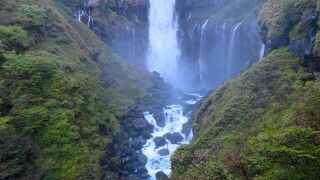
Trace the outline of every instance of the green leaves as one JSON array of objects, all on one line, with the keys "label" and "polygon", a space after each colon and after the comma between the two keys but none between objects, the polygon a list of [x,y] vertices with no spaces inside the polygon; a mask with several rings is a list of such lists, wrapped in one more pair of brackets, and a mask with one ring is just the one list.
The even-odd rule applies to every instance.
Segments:
[{"label": "green leaves", "polygon": [[[315,130],[308,128],[289,127],[275,130],[270,130],[260,134],[257,138],[253,138],[252,147],[256,152],[251,157],[251,162],[255,160],[255,167],[261,167],[257,170],[261,171],[267,175],[266,178],[270,177],[285,178],[298,178],[296,177],[311,179],[316,178],[319,174],[317,170],[320,168],[320,149],[318,140],[319,136]],[[287,177],[284,176],[283,175],[284,172],[290,172],[294,173],[288,177],[290,173],[286,173]],[[282,170],[280,171],[275,171],[275,169]],[[250,164],[250,161],[247,162]]]},{"label": "green leaves", "polygon": [[25,49],[30,46],[30,41],[29,41],[27,32],[20,27],[16,26],[4,26],[0,25],[0,50],[3,49],[9,51],[13,50],[20,51],[24,50]]},{"label": "green leaves", "polygon": [[[255,65],[235,79],[227,83],[205,101],[196,116],[197,127],[200,131],[198,137],[192,144],[178,150],[173,159],[173,165],[174,175],[189,177],[197,168],[205,169],[206,174],[222,175],[230,179],[315,179],[320,176],[319,171],[320,167],[319,126],[320,89],[319,78],[312,82],[309,74],[302,66],[296,57],[287,49],[280,49],[274,51],[263,61]],[[193,162],[196,166],[190,167],[187,162]]]}]

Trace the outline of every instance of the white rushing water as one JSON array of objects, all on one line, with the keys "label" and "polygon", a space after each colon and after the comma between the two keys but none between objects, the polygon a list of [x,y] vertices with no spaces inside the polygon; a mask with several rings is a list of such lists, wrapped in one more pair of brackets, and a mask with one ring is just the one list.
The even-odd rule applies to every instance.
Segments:
[{"label": "white rushing water", "polygon": [[209,19],[207,19],[203,24],[201,28],[200,46],[199,57],[199,69],[200,79],[200,83],[203,83],[203,79],[204,63],[203,51],[204,46],[205,38],[204,40],[205,36],[205,30],[207,25],[209,21]]},{"label": "white rushing water", "polygon": [[234,55],[234,50],[236,46],[235,46],[237,31],[238,33],[238,29],[242,23],[241,22],[233,26],[231,35],[230,40],[228,56],[228,60],[227,71],[228,78],[231,78],[232,76],[232,72],[233,74],[232,70]]},{"label": "white rushing water", "polygon": [[178,78],[177,74],[178,70],[178,60],[180,53],[177,40],[178,23],[175,17],[175,0],[150,0],[149,25],[149,39],[148,60],[147,65],[150,71],[155,71],[159,72],[164,79],[172,84],[176,83]]},{"label": "white rushing water", "polygon": [[[170,105],[165,107],[164,107],[163,111],[165,116],[165,123],[166,123],[164,127],[159,127],[157,124],[156,119],[154,119],[153,115],[148,112],[143,113],[145,118],[150,124],[154,125],[154,130],[152,134],[152,138],[147,141],[142,150],[143,154],[147,156],[148,160],[146,166],[148,173],[151,177],[150,179],[156,179],[156,173],[161,171],[170,176],[171,172],[171,163],[170,158],[173,153],[177,150],[177,148],[183,144],[188,144],[192,140],[193,136],[192,130],[188,135],[183,135],[183,125],[188,122],[189,116],[192,114],[189,111],[185,116],[183,113],[183,109],[182,105]],[[188,94],[194,98],[185,101],[186,104],[191,105],[195,105],[203,97],[195,94]],[[167,137],[168,133],[178,135],[178,139],[181,139],[176,142],[171,141]],[[155,141],[156,138],[161,138],[165,140],[161,145],[157,147]]]},{"label": "white rushing water", "polygon": [[259,56],[259,60],[262,60],[264,58],[265,52],[265,47],[266,47],[264,43],[262,43],[260,50]]}]

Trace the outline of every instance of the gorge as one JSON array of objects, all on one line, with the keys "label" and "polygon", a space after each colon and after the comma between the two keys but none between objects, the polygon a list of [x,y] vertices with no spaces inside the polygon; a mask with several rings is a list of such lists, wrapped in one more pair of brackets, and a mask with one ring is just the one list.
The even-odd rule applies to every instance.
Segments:
[{"label": "gorge", "polygon": [[320,170],[320,125],[320,78],[320,0],[41,0],[5,0],[0,2],[0,179],[127,179],[131,180],[176,179],[318,179]]}]

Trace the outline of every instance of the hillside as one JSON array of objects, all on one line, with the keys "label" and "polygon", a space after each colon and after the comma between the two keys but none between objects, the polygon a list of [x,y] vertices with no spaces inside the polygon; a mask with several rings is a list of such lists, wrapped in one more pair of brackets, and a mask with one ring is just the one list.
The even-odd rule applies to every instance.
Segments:
[{"label": "hillside", "polygon": [[[0,142],[0,179],[18,179],[22,178],[31,179],[98,179],[102,174],[113,175],[109,170],[116,169],[119,159],[114,149],[117,145],[112,143],[120,131],[120,119],[125,116],[130,109],[143,108],[146,100],[154,94],[153,86],[162,86],[162,81],[148,73],[129,65],[118,57],[87,27],[70,16],[71,10],[58,1],[8,0],[0,2]],[[107,160],[111,163],[103,171],[99,159],[103,153],[107,155]]]},{"label": "hillside", "polygon": [[205,101],[196,116],[196,123],[194,128],[197,132],[197,138],[191,145],[181,148],[173,158],[174,168],[174,177],[183,177],[190,178],[211,176],[220,179],[250,178],[257,177],[264,179],[295,177],[314,179],[318,176],[319,162],[319,116],[319,83],[318,78],[312,80],[312,74],[308,73],[295,56],[285,48],[272,53],[262,62],[254,66],[237,78],[227,83]]},{"label": "hillside", "polygon": [[319,18],[315,15],[316,7],[316,1],[302,0],[268,0],[263,6],[259,13],[259,19],[260,31],[265,43],[270,54],[263,60],[252,66],[238,77],[226,83],[204,101],[195,116],[194,130],[196,138],[191,144],[180,148],[172,158],[173,166],[173,179],[314,179],[318,179],[320,170],[319,114],[320,102],[319,92],[320,88],[318,52],[319,50],[317,36]]}]

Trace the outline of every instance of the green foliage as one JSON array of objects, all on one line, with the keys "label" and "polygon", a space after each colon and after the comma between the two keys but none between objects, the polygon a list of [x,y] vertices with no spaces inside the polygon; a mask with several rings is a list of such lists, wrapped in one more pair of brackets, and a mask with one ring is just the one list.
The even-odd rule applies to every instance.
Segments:
[{"label": "green foliage", "polygon": [[20,51],[26,49],[30,44],[27,32],[22,29],[21,27],[15,26],[1,26],[0,24],[0,41],[4,50],[9,50],[7,51],[13,50]]},{"label": "green foliage", "polygon": [[260,24],[268,28],[268,37],[278,37],[285,36],[291,34],[291,38],[297,38],[300,36],[304,36],[306,32],[302,32],[306,23],[301,21],[302,17],[307,14],[311,12],[312,10],[316,9],[316,0],[269,0],[263,7],[260,13],[259,18]]},{"label": "green foliage", "polygon": [[[228,82],[204,102],[196,115],[195,131],[197,138],[193,143],[178,150],[172,158],[173,162],[173,178],[201,177],[205,179],[209,174],[212,178],[229,179],[282,179],[287,176],[293,179],[311,179],[318,176],[319,162],[319,135],[317,131],[319,122],[318,114],[319,104],[319,83],[310,81],[313,77],[302,66],[295,56],[288,49],[281,49],[273,52],[263,61],[252,67],[234,80]],[[292,158],[296,164],[290,164]],[[193,177],[193,172],[199,172]],[[285,163],[280,165],[277,161]]]},{"label": "green foliage", "polygon": [[[26,156],[28,152],[26,152],[28,148],[23,140],[23,138],[10,128],[4,129],[1,128],[0,131],[0,179],[9,179],[16,176],[20,174],[25,170],[25,166]],[[1,122],[1,117],[0,120]]]},{"label": "green foliage", "polygon": [[[0,166],[0,179],[5,178],[52,179],[81,179],[100,178],[101,172],[99,161],[100,156],[104,153],[108,154],[107,161],[118,162],[115,152],[108,151],[109,145],[118,134],[120,130],[118,119],[116,118],[126,114],[126,110],[135,104],[137,100],[147,96],[153,83],[148,73],[136,69],[114,55],[111,51],[92,31],[69,15],[65,11],[69,12],[67,8],[56,1],[8,0],[4,6],[0,6],[0,119],[0,153],[1,157]],[[115,163],[114,168],[115,170],[120,163]],[[8,142],[3,139],[7,138]]]},{"label": "green foliage", "polygon": [[320,57],[320,35],[319,31],[316,35],[315,44],[313,50],[313,55],[316,57]]},{"label": "green foliage", "polygon": [[265,175],[261,179],[316,179],[320,175],[319,171],[320,165],[320,154],[319,141],[316,139],[320,137],[315,130],[306,128],[289,127],[285,128],[275,129],[265,132],[260,133],[258,137],[252,138],[252,147],[255,151],[253,155],[248,157],[248,161],[246,162],[248,166]]}]

